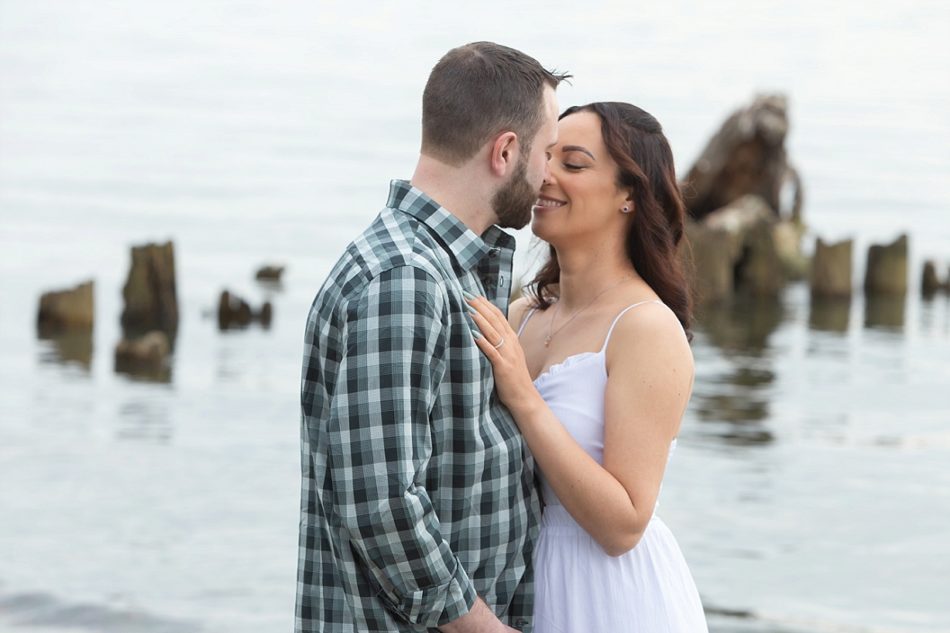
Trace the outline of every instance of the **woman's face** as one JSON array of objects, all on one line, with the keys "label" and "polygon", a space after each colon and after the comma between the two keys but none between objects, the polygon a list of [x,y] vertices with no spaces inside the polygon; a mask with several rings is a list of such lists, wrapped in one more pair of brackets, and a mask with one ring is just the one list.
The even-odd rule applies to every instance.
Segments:
[{"label": "woman's face", "polygon": [[593,236],[603,232],[611,233],[622,232],[630,216],[620,212],[627,202],[628,193],[617,186],[618,166],[609,153],[602,137],[600,116],[591,112],[577,112],[559,121],[557,145],[553,148],[549,166],[550,175],[541,188],[538,202],[533,209],[532,231],[541,238],[557,246],[566,239],[575,239]]}]

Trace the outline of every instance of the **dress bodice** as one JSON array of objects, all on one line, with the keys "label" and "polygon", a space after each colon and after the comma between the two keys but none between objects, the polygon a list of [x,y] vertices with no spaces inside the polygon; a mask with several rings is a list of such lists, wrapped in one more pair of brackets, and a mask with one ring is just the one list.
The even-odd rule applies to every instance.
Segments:
[{"label": "dress bodice", "polygon": [[[599,464],[603,464],[605,407],[605,396],[607,380],[606,359],[606,350],[613,330],[619,320],[628,310],[647,303],[661,303],[658,301],[646,301],[627,306],[614,320],[609,329],[602,348],[596,352],[585,352],[569,356],[563,361],[551,366],[534,380],[534,385],[556,417],[577,443]],[[541,483],[544,502],[546,506],[561,505],[541,471]],[[526,316],[519,330],[519,335],[532,315],[533,311]],[[675,448],[676,442],[675,438],[670,445],[670,456]]]}]

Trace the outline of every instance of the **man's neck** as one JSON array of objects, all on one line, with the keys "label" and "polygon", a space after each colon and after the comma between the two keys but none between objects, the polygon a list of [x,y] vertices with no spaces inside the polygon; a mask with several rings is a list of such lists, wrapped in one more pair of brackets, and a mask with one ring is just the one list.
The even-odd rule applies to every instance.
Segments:
[{"label": "man's neck", "polygon": [[427,156],[421,154],[411,181],[412,186],[422,191],[457,218],[477,235],[481,235],[493,224],[497,222],[497,218],[491,208],[491,197],[478,176],[470,165],[454,167]]}]

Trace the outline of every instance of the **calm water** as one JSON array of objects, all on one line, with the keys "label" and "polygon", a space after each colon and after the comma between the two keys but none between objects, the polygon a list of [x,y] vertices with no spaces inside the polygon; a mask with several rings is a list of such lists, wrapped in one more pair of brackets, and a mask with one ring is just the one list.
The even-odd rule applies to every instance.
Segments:
[{"label": "calm water", "polygon": [[[725,116],[760,88],[789,92],[793,127],[788,147],[806,182],[806,217],[816,235],[857,238],[857,253],[906,229],[911,235],[914,282],[924,256],[950,263],[950,127],[947,122],[950,12],[943,3],[796,3],[785,8],[749,2],[542,4],[479,3],[479,8],[446,9],[443,3],[397,4],[200,2],[0,2],[0,630],[184,631],[284,631],[292,629],[299,478],[297,390],[303,324],[310,300],[336,256],[384,203],[389,178],[410,175],[418,139],[419,97],[430,66],[450,46],[476,39],[502,40],[578,76],[560,95],[562,106],[598,99],[632,100],[661,118],[684,171]],[[914,292],[900,305],[812,306],[804,288],[792,285],[779,302],[738,302],[705,315],[694,345],[698,371],[695,394],[664,489],[660,512],[677,534],[717,631],[950,632],[950,306],[945,298],[925,303]],[[155,383],[113,373],[112,358],[131,243],[175,239],[182,320],[170,381]],[[39,292],[95,277],[98,321],[91,340],[37,340],[33,324]],[[221,334],[205,316],[223,287],[275,304],[274,327]],[[254,267],[269,260],[289,265],[283,289],[264,289],[251,280]],[[528,269],[539,251],[522,232],[518,269]]]}]

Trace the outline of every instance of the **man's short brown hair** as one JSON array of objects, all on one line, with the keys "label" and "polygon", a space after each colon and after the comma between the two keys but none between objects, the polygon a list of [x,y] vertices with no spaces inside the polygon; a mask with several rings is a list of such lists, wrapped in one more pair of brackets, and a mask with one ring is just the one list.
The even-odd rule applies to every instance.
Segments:
[{"label": "man's short brown hair", "polygon": [[480,147],[496,134],[509,129],[518,135],[524,151],[529,151],[530,143],[542,124],[543,89],[546,84],[554,88],[570,75],[554,73],[543,68],[537,60],[517,50],[491,42],[475,42],[450,50],[433,68],[423,93],[422,152],[446,163],[458,166],[474,156]]}]

